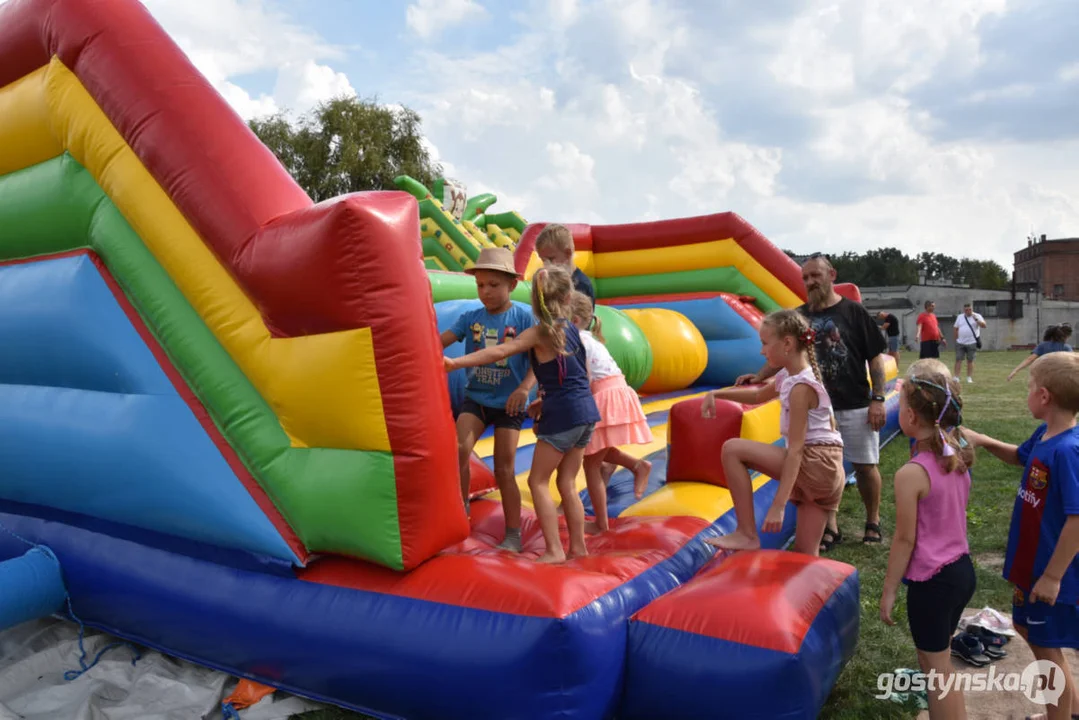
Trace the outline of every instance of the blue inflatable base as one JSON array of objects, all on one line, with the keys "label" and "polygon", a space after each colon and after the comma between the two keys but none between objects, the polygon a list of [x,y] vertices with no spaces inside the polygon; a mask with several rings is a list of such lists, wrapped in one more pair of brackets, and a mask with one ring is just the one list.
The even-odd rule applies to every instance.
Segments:
[{"label": "blue inflatable base", "polygon": [[[381,717],[451,720],[574,718],[596,720],[613,716],[621,697],[629,616],[650,602],[690,578],[714,553],[700,540],[711,532],[706,529],[674,554],[566,617],[536,617],[489,611],[401,596],[332,586],[230,567],[106,534],[29,516],[0,513],[0,524],[35,543],[47,544],[61,561],[75,614],[88,626],[183,659],[308,697]],[[25,544],[0,532],[0,561],[22,556]]]},{"label": "blue inflatable base", "polygon": [[59,563],[52,551],[43,547],[32,547],[23,554],[0,562],[0,630],[59,612],[66,601],[66,592]]}]

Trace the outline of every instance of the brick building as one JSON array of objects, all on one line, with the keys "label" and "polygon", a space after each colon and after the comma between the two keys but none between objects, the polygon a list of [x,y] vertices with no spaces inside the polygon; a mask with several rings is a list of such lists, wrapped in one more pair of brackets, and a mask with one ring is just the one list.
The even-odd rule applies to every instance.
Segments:
[{"label": "brick building", "polygon": [[1046,298],[1058,300],[1079,300],[1079,238],[1072,238],[1047,240],[1045,235],[1041,235],[1037,240],[1029,240],[1027,246],[1014,254],[1014,277],[1017,285],[1039,293]]}]

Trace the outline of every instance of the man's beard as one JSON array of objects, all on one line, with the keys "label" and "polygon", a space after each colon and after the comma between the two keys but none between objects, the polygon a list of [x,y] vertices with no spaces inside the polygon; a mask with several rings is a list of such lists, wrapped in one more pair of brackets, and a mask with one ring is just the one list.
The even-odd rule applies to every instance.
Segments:
[{"label": "man's beard", "polygon": [[808,301],[811,306],[822,307],[830,297],[831,293],[831,287],[822,284],[807,290]]}]

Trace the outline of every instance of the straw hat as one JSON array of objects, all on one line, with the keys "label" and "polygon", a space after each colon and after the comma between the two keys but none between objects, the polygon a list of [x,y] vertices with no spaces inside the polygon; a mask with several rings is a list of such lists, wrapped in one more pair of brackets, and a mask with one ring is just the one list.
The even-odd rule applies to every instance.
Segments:
[{"label": "straw hat", "polygon": [[485,270],[502,272],[519,278],[520,274],[516,271],[513,254],[507,249],[499,247],[482,249],[474,265],[464,270],[465,273],[472,274],[478,270]]}]

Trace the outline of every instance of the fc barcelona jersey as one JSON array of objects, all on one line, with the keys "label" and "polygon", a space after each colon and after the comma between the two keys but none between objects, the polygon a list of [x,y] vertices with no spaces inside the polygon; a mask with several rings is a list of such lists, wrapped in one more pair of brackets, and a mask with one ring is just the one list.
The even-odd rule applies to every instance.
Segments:
[{"label": "fc barcelona jersey", "polygon": [[[1005,578],[1026,592],[1030,591],[1049,563],[1068,516],[1079,514],[1079,428],[1074,428],[1043,441],[1047,426],[1042,424],[1028,440],[1018,447],[1018,460],[1026,466],[1014,504],[1003,571]],[[1079,561],[1073,560],[1062,579],[1058,602],[1073,604],[1079,602]]]}]

